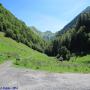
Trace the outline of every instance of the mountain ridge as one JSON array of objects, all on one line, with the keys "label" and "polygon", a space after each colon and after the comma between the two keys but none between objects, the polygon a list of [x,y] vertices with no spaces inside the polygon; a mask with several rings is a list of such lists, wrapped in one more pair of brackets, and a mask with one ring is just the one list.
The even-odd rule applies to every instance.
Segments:
[{"label": "mountain ridge", "polygon": [[55,33],[52,33],[52,32],[48,30],[44,32],[39,31],[36,27],[32,26],[30,27],[32,30],[33,31],[42,38],[46,41],[49,41],[54,39]]},{"label": "mountain ridge", "polygon": [[72,28],[75,28],[78,21],[78,18],[80,18],[80,15],[84,13],[90,12],[90,6],[87,7],[79,14],[72,20],[66,25],[65,24],[64,28],[57,32],[57,35],[62,34],[68,30]]}]

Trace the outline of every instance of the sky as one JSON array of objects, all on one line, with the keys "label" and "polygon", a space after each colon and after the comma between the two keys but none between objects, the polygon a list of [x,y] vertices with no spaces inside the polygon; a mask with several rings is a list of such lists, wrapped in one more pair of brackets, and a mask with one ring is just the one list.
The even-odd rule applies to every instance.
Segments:
[{"label": "sky", "polygon": [[2,3],[4,7],[11,11],[16,17],[23,21],[28,25],[26,26],[34,26],[39,30],[43,32],[48,31],[56,32],[60,30],[61,29],[73,19],[82,11],[88,6],[90,6],[90,0],[0,0],[0,3]]}]

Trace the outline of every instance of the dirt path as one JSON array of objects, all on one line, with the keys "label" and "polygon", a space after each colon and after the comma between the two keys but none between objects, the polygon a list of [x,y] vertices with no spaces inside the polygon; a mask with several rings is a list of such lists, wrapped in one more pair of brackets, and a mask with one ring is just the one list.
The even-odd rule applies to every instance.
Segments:
[{"label": "dirt path", "polygon": [[[0,90],[90,90],[90,74],[70,74],[66,73],[68,74],[51,73],[40,71],[36,71],[27,69],[23,69],[17,68],[10,66],[13,64],[9,61],[5,62],[4,64],[0,65],[0,86]],[[15,87],[19,89],[1,89],[1,88],[5,88],[6,87],[11,87],[9,88]]]}]

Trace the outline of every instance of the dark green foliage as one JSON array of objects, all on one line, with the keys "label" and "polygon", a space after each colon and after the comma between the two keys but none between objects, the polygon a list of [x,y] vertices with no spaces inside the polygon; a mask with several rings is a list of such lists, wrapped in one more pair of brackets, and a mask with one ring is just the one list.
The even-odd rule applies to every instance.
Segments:
[{"label": "dark green foliage", "polygon": [[53,48],[52,50],[53,46],[51,42],[50,45],[49,43],[45,50],[45,53],[49,56],[53,56],[53,50],[52,52]]},{"label": "dark green foliage", "polygon": [[[82,13],[77,16],[74,20],[67,25],[65,27],[62,31],[58,32],[56,38],[52,43],[52,48],[51,52],[52,50],[52,55],[55,56],[57,55],[57,58],[63,57],[63,59],[69,59],[70,57],[71,56],[72,56],[72,54],[78,55],[84,55],[90,53],[90,8],[89,6],[88,10],[83,11]],[[71,54],[71,55],[70,56],[70,52]]]},{"label": "dark green foliage", "polygon": [[[68,24],[61,30],[57,32],[57,36],[59,36],[59,35],[64,33],[73,28],[79,29],[80,28],[76,26],[79,25],[80,26],[82,22],[83,19],[85,23],[85,19],[86,21],[88,18],[88,21],[90,17],[89,13],[90,15],[90,6],[87,7],[87,8],[78,15]],[[81,23],[80,20],[80,16],[81,18]]]},{"label": "dark green foliage", "polygon": [[70,51],[65,47],[61,47],[58,52],[58,57],[56,57],[60,59],[60,57],[62,57],[64,61],[65,60],[69,60],[70,58]]},{"label": "dark green foliage", "polygon": [[46,42],[40,37],[38,36],[40,35],[38,35],[31,30],[30,28],[25,25],[25,23],[18,19],[7,10],[0,4],[0,31],[4,32],[6,36],[11,38],[17,41],[18,42],[19,42],[23,43],[32,48],[41,52],[45,52],[44,51],[46,45]]}]

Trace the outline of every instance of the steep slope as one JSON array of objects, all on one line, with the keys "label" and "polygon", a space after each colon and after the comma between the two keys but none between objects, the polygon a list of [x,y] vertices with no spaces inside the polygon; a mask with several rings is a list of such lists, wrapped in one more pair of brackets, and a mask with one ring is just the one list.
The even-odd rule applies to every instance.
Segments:
[{"label": "steep slope", "polygon": [[83,13],[86,12],[90,12],[90,6],[88,6],[83,12]]},{"label": "steep slope", "polygon": [[21,43],[19,43],[10,38],[5,37],[5,34],[1,32],[0,33],[0,63],[1,61],[2,60],[6,58],[9,58],[7,59],[12,58],[17,58],[15,59],[20,58],[23,60],[29,59],[30,60],[34,60],[32,61],[37,60],[39,62],[40,61],[47,62],[45,61],[49,62],[50,59],[51,61],[56,59],[51,58],[44,54],[40,53],[36,51]]},{"label": "steep slope", "polygon": [[59,35],[73,28],[76,28],[78,21],[82,14],[83,15],[86,13],[90,13],[90,6],[89,6],[78,15],[69,23],[61,30],[58,32],[57,31],[57,35]]},{"label": "steep slope", "polygon": [[32,31],[33,31],[42,38],[46,41],[49,41],[54,39],[55,33],[50,32],[52,31],[41,32],[33,26],[31,27],[30,27]]},{"label": "steep slope", "polygon": [[61,55],[64,59],[69,59],[70,56],[75,55],[82,55],[89,54],[90,52],[90,7],[87,7],[84,11],[79,14],[73,21],[66,26],[65,27],[62,31],[59,32],[56,38],[52,43],[52,45],[48,47],[47,52],[48,53],[50,54],[48,55],[52,55],[56,56],[57,54],[58,59]]},{"label": "steep slope", "polygon": [[41,52],[44,52],[44,49],[46,45],[45,41],[36,34],[28,27],[27,27],[25,23],[18,19],[10,12],[1,5],[3,4],[0,4],[0,31],[5,32],[6,36],[9,37],[10,37],[18,42],[21,42],[32,48]]}]

